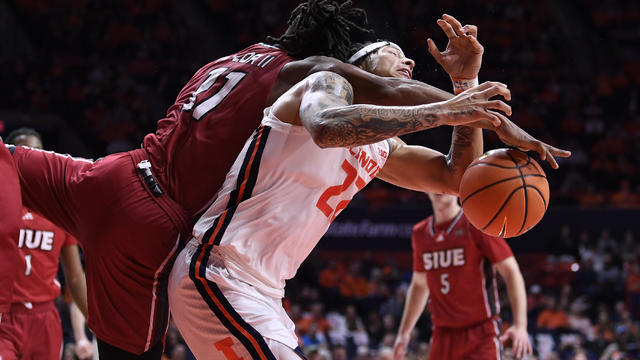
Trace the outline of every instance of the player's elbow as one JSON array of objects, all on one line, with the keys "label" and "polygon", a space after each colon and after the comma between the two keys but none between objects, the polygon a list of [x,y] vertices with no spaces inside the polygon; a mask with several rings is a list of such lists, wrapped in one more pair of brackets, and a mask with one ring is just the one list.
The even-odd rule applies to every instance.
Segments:
[{"label": "player's elbow", "polygon": [[321,148],[327,148],[336,147],[335,141],[331,140],[336,137],[334,136],[335,129],[329,124],[320,117],[315,117],[314,115],[314,120],[308,129],[313,140],[316,145]]},{"label": "player's elbow", "polygon": [[347,122],[331,117],[327,117],[325,113],[321,111],[313,116],[312,120],[306,127],[310,134],[315,144],[322,148],[330,148],[351,146],[354,145],[355,135],[347,131],[349,128]]}]

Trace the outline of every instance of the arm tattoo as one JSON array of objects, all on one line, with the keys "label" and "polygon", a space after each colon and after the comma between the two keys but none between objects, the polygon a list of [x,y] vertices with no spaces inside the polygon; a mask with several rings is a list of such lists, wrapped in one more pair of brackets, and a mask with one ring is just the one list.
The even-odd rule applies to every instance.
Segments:
[{"label": "arm tattoo", "polygon": [[339,75],[329,72],[322,72],[314,74],[309,86],[310,93],[315,94],[313,101],[309,101],[308,105],[301,109],[301,117],[306,119],[305,125],[312,134],[315,142],[323,147],[343,147],[363,145],[378,142],[389,138],[438,126],[445,123],[444,119],[448,118],[471,115],[475,110],[453,110],[446,108],[441,104],[424,105],[407,107],[366,105],[350,105],[353,100],[353,89],[346,79]]},{"label": "arm tattoo", "polygon": [[330,108],[322,111],[318,114],[323,120],[317,134],[319,142],[328,147],[356,146],[378,142],[388,138],[434,127],[440,125],[437,114],[442,112],[439,107],[433,106],[429,113],[422,107],[383,107],[371,105],[353,105],[336,108]]},{"label": "arm tattoo", "polygon": [[464,171],[469,164],[475,157],[472,147],[475,145],[473,140],[475,129],[467,126],[456,126],[453,131],[452,142],[449,153],[447,156],[450,171],[453,172]]},{"label": "arm tattoo", "polygon": [[338,98],[344,101],[346,101],[348,105],[353,103],[353,89],[350,83],[340,75],[328,72],[323,72],[321,76],[317,76],[311,84],[310,89],[313,92],[323,92],[332,97]]},{"label": "arm tattoo", "polygon": [[341,146],[369,144],[408,132],[415,131],[434,126],[436,121],[435,116],[430,114],[426,116],[416,108],[385,108],[368,105],[357,105],[335,109],[330,109],[323,111],[327,126],[323,126],[320,136],[328,146]]}]

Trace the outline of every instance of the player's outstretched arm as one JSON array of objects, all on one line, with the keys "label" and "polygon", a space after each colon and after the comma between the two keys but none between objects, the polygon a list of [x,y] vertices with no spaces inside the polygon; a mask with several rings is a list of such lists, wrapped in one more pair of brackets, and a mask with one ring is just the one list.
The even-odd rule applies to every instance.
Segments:
[{"label": "player's outstretched arm", "polygon": [[356,66],[329,57],[314,56],[287,64],[282,70],[269,98],[274,101],[291,86],[310,75],[326,71],[335,73],[345,78],[352,86],[354,90],[353,104],[371,104],[389,106],[403,106],[427,104],[447,100],[454,96],[450,93],[416,80],[379,76],[366,71]]},{"label": "player's outstretched arm", "polygon": [[518,265],[514,257],[510,256],[502,261],[495,264],[496,269],[504,280],[506,285],[508,295],[514,318],[514,324],[501,336],[500,340],[504,342],[508,339],[512,340],[513,355],[519,358],[532,354],[532,349],[527,330],[526,290],[523,278]]},{"label": "player's outstretched arm", "polygon": [[406,349],[409,342],[411,332],[415,326],[426,305],[429,294],[429,290],[425,274],[426,273],[413,271],[411,283],[408,290],[402,317],[394,345],[394,360],[401,360],[405,359]]},{"label": "player's outstretched arm", "polygon": [[555,158],[556,157],[566,158],[571,156],[571,152],[566,150],[555,147],[537,139],[531,135],[507,118],[502,118],[501,124],[496,126],[487,121],[483,120],[468,125],[478,127],[493,131],[497,134],[501,141],[507,145],[517,148],[523,151],[533,151],[537,153],[542,160],[547,160],[554,169],[558,169],[559,166]]},{"label": "player's outstretched arm", "polygon": [[494,96],[502,96],[509,99],[511,94],[504,84],[493,82],[488,82],[460,94],[449,100],[443,102],[418,106],[402,107],[367,105],[351,105],[354,94],[353,89],[346,79],[334,73],[322,72],[310,76],[306,81],[299,108],[299,115],[301,122],[311,134],[315,142],[321,147],[344,147],[368,144],[384,140],[391,137],[428,129],[442,125],[460,125],[488,118],[497,127],[505,116],[495,111],[498,110],[510,114],[511,110],[509,106],[500,100],[489,100]]}]

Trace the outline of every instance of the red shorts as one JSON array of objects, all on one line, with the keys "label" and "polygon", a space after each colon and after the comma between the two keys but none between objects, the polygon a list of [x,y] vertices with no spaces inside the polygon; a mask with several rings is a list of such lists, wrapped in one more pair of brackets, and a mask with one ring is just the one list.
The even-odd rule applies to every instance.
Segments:
[{"label": "red shorts", "polygon": [[60,359],[62,350],[62,332],[59,315],[53,301],[41,303],[34,303],[30,310],[25,304],[19,303],[13,304],[9,313],[3,314],[0,324],[0,359],[4,360],[31,359],[47,359],[56,360]]},{"label": "red shorts", "polygon": [[430,359],[447,359],[456,360],[460,359],[481,360],[492,360],[501,359],[502,346],[499,340],[501,329],[500,319],[495,319],[486,321],[464,328],[455,328],[435,327],[433,332],[430,351]]},{"label": "red shorts", "polygon": [[14,270],[18,268],[24,269],[24,264],[19,255],[17,247],[18,243],[19,229],[22,204],[17,173],[11,160],[11,155],[0,139],[0,240],[0,313],[8,311],[10,306],[16,274],[19,274]]},{"label": "red shorts", "polygon": [[190,236],[192,225],[181,209],[166,193],[154,195],[136,165],[147,158],[144,150],[115,154],[95,162],[40,150],[18,147],[13,156],[20,179],[24,204],[76,237],[84,250],[89,312],[88,325],[100,339],[114,346],[135,354],[140,354],[162,341],[168,322],[167,278],[178,248],[179,233],[183,239]]}]

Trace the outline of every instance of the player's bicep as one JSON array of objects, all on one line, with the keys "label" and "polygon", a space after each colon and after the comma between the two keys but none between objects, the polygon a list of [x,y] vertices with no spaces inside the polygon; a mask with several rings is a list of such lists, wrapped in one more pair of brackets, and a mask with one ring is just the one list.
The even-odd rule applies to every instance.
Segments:
[{"label": "player's bicep", "polygon": [[306,86],[302,94],[299,113],[302,124],[312,133],[314,128],[320,125],[329,119],[321,116],[321,112],[327,109],[351,105],[353,102],[353,90],[350,84],[341,76],[337,74],[329,72],[319,72],[308,77]]},{"label": "player's bicep", "polygon": [[[400,141],[392,150],[382,170],[378,173],[377,177],[385,181],[397,186],[412,190],[424,192],[435,192],[456,194],[456,189],[451,188],[452,181],[445,155],[435,150],[426,147],[407,145]],[[392,139],[396,142],[400,139]]]},{"label": "player's bicep", "polygon": [[505,278],[514,273],[519,271],[519,267],[516,260],[514,256],[510,256],[494,264],[496,269],[502,278]]}]

